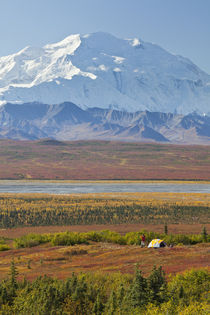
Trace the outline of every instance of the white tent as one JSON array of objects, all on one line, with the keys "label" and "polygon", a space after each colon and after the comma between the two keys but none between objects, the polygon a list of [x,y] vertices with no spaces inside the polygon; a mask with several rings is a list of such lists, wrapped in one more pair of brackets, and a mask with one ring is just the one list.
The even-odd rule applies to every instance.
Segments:
[{"label": "white tent", "polygon": [[162,240],[158,239],[154,239],[149,243],[148,248],[159,248],[167,246],[167,244]]}]

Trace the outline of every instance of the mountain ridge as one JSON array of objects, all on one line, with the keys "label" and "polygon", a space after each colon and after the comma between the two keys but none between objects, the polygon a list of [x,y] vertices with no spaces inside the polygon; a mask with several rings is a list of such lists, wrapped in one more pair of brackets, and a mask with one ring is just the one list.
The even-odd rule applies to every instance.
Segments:
[{"label": "mountain ridge", "polygon": [[18,140],[35,140],[45,138],[51,138],[59,141],[66,140],[108,140],[125,141],[148,142],[161,142],[191,144],[210,144],[210,117],[198,115],[197,113],[193,113],[186,115],[167,113],[145,111],[129,112],[112,109],[91,108],[83,109],[73,103],[67,102],[55,105],[35,103],[17,104],[8,103],[0,107],[0,137]]},{"label": "mountain ridge", "polygon": [[137,38],[131,39],[120,39],[108,33],[98,32],[97,33],[82,35],[78,34],[70,35],[58,43],[48,44],[43,47],[26,47],[17,53],[0,58],[0,103],[20,103],[37,102],[51,104],[59,104],[65,102],[72,102],[84,109],[90,107],[111,108],[131,112],[148,110],[153,111],[186,114],[195,111],[208,114],[210,110],[210,75],[201,70],[187,58],[171,54],[157,45],[145,42]]}]

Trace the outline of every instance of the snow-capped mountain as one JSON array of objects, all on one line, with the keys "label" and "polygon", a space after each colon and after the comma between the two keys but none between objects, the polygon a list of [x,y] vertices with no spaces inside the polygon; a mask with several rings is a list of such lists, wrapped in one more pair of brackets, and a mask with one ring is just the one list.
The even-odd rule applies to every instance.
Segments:
[{"label": "snow-capped mountain", "polygon": [[0,103],[12,102],[14,103],[35,102],[50,104],[57,104],[67,101],[73,102],[83,108],[92,107],[113,108],[130,112],[145,110],[165,112],[174,112],[185,114],[195,111],[202,113],[210,113],[210,75],[201,70],[188,59],[169,53],[157,45],[144,42],[138,39],[119,39],[107,33],[98,32],[86,35],[72,35],[57,43],[47,45],[41,48],[27,47],[15,54],[0,58]]}]

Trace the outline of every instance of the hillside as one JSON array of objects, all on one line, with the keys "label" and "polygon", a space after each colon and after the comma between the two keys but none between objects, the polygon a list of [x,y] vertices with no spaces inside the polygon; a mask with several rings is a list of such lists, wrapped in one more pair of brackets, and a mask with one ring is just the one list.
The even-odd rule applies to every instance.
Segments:
[{"label": "hillside", "polygon": [[149,144],[129,143],[102,141],[73,141],[64,142],[55,140],[45,139],[44,140],[30,141],[0,140],[0,179],[86,179],[110,179],[157,179],[210,180],[210,146],[191,146],[164,144]]},{"label": "hillside", "polygon": [[93,108],[89,108],[85,110],[70,102],[66,102],[58,105],[51,105],[36,103],[14,104],[8,103],[0,107],[0,137],[18,140],[35,140],[45,138],[50,138],[62,141],[66,140],[105,140],[145,142],[163,142],[183,144],[210,144],[210,117],[206,115],[199,115],[195,113],[184,115],[168,113],[144,111],[131,112],[109,109]]}]

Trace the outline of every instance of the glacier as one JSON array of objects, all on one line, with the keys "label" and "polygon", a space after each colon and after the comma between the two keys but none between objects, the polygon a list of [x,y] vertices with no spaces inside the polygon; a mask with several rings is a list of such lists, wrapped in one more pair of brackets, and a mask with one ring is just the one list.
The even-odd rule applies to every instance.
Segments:
[{"label": "glacier", "polygon": [[200,69],[188,59],[168,52],[159,46],[151,43],[145,42],[138,38],[128,39],[120,39],[108,33],[99,32],[85,35],[76,34],[71,35],[59,42],[52,44],[48,44],[43,47],[27,47],[14,54],[0,58],[0,104],[10,103],[17,103],[36,102],[48,104],[59,104],[63,102],[72,102],[84,109],[91,107],[108,108],[132,112],[144,110],[185,114],[195,111],[199,113],[210,113],[210,75]]}]

